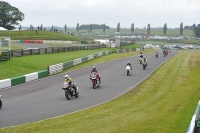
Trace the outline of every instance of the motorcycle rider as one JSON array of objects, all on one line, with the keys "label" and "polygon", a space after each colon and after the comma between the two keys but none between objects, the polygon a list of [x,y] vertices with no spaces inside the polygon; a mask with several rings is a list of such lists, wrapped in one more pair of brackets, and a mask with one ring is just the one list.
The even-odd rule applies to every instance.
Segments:
[{"label": "motorcycle rider", "polygon": [[71,87],[75,90],[75,95],[77,91],[77,90],[76,86],[72,80],[71,76],[70,78],[69,75],[65,75],[64,78],[65,78],[65,82],[67,82],[70,86]]},{"label": "motorcycle rider", "polygon": [[142,52],[140,52],[139,57],[139,58],[143,58],[143,56]]},{"label": "motorcycle rider", "polygon": [[132,73],[132,66],[130,62],[131,61],[128,61],[126,66],[130,66],[130,69]]},{"label": "motorcycle rider", "polygon": [[99,77],[99,81],[101,84],[101,80],[100,75],[97,70],[95,66],[93,66],[91,71],[90,74],[90,81],[91,79],[91,74],[94,72],[96,72],[98,79]]},{"label": "motorcycle rider", "polygon": [[142,62],[142,63],[146,62],[146,67],[147,65],[147,63],[148,61],[146,57],[143,57]]},{"label": "motorcycle rider", "polygon": [[155,55],[158,55],[158,51],[156,49]]}]

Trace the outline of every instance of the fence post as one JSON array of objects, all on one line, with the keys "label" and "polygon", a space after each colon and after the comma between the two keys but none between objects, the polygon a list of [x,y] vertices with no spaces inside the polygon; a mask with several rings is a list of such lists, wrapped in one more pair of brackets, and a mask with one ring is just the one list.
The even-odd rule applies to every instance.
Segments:
[{"label": "fence post", "polygon": [[11,50],[11,57],[13,57],[13,50]]},{"label": "fence post", "polygon": [[47,54],[47,48],[45,48],[45,54]]},{"label": "fence post", "polygon": [[22,48],[21,54],[23,57],[23,50]]}]

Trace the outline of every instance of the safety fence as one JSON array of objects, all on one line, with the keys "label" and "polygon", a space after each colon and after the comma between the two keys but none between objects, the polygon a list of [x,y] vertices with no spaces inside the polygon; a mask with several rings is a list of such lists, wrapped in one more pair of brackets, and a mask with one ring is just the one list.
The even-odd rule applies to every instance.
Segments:
[{"label": "safety fence", "polygon": [[89,46],[78,46],[62,47],[53,47],[43,48],[29,49],[25,49],[11,50],[11,57],[19,57],[29,55],[33,55],[46,54],[55,53],[66,52],[71,51],[86,50],[97,49],[104,48],[107,46],[105,45],[91,45]]},{"label": "safety fence", "polygon": [[5,52],[0,52],[0,63],[2,61],[6,61],[10,60],[10,52],[8,51],[3,51]]},{"label": "safety fence", "polygon": [[29,74],[24,75],[11,78],[0,80],[0,89],[17,85],[21,84],[38,79],[40,79],[46,77],[50,75],[55,74],[71,67],[79,64],[96,58],[105,55],[110,54],[113,52],[111,51],[102,51],[104,52],[99,52],[95,54],[87,55],[89,56],[82,57],[72,60],[62,63],[54,65],[49,66],[48,69],[49,70],[43,70],[38,72],[34,72]]},{"label": "safety fence", "polygon": [[105,55],[110,54],[113,52],[111,51],[103,51],[105,52],[101,52],[94,54],[93,54],[83,57],[72,60],[66,62],[53,65],[52,65],[48,67],[49,75],[52,75],[62,71],[71,67],[77,65],[81,63],[87,62],[88,61],[99,57]]},{"label": "safety fence", "polygon": [[198,132],[199,133],[200,129],[200,100],[196,108],[195,112],[193,116],[190,124],[188,128],[187,133],[193,133]]}]

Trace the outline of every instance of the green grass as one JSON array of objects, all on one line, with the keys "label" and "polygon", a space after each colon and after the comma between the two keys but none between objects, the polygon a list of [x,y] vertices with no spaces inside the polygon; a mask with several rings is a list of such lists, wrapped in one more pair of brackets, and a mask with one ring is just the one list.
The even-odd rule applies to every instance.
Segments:
[{"label": "green grass", "polygon": [[[160,67],[151,77],[136,88],[128,93],[110,102],[79,112],[61,117],[57,118],[34,123],[4,129],[0,129],[0,132],[25,133],[59,133],[63,132],[72,133],[179,133],[186,132],[199,100],[200,83],[199,81],[200,77],[199,72],[200,74],[200,53],[196,51],[190,52],[181,52],[176,56]],[[105,56],[93,61],[97,61],[108,60],[108,56],[113,59],[126,54],[114,54]]]},{"label": "green grass", "polygon": [[65,40],[76,41],[80,41],[85,40],[80,38],[80,37],[68,35],[68,34],[57,33],[46,31],[38,31],[37,35],[35,31],[26,30],[22,30],[24,31],[0,31],[0,37],[11,37],[11,40],[33,40],[31,39],[36,40]]}]

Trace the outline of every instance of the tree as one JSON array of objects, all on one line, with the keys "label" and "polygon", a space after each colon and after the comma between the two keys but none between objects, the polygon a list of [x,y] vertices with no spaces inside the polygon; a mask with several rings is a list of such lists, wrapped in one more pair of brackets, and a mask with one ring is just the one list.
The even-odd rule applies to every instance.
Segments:
[{"label": "tree", "polygon": [[90,24],[90,32],[92,32],[92,24]]},{"label": "tree", "polygon": [[103,31],[105,34],[105,24],[103,24]]},{"label": "tree", "polygon": [[196,24],[193,24],[192,27],[195,28],[196,28]]},{"label": "tree", "polygon": [[131,26],[131,31],[133,34],[134,30],[134,23],[132,23]]},{"label": "tree", "polygon": [[180,35],[184,34],[183,33],[183,23],[181,23],[180,26]]},{"label": "tree", "polygon": [[200,37],[200,27],[197,27],[193,29],[193,31],[196,37]]},{"label": "tree", "polygon": [[165,23],[163,28],[163,32],[165,36],[166,35],[167,29],[167,23]]},{"label": "tree", "polygon": [[52,24],[51,31],[54,32],[54,28]]},{"label": "tree", "polygon": [[66,23],[64,27],[65,33],[67,33],[67,27]]},{"label": "tree", "polygon": [[117,28],[117,32],[120,32],[120,23],[118,23]]},{"label": "tree", "polygon": [[76,28],[78,34],[79,31],[79,24],[78,22]]},{"label": "tree", "polygon": [[147,33],[150,34],[150,24],[148,24],[147,27]]},{"label": "tree", "polygon": [[[109,28],[111,27],[107,26],[105,24],[101,24],[101,25],[96,24],[92,24],[92,29],[103,29],[104,27],[104,26],[105,25],[105,28],[106,29],[111,29]],[[82,24],[84,25],[80,25],[79,30],[90,30],[90,24]]]},{"label": "tree", "polygon": [[10,5],[9,3],[2,1],[0,1],[0,27],[3,27],[9,30],[11,30],[15,29],[15,26],[20,24],[17,22],[19,21],[23,21],[24,19],[24,15],[19,9],[15,7]]},{"label": "tree", "polygon": [[40,30],[43,30],[43,25],[41,23]]}]

